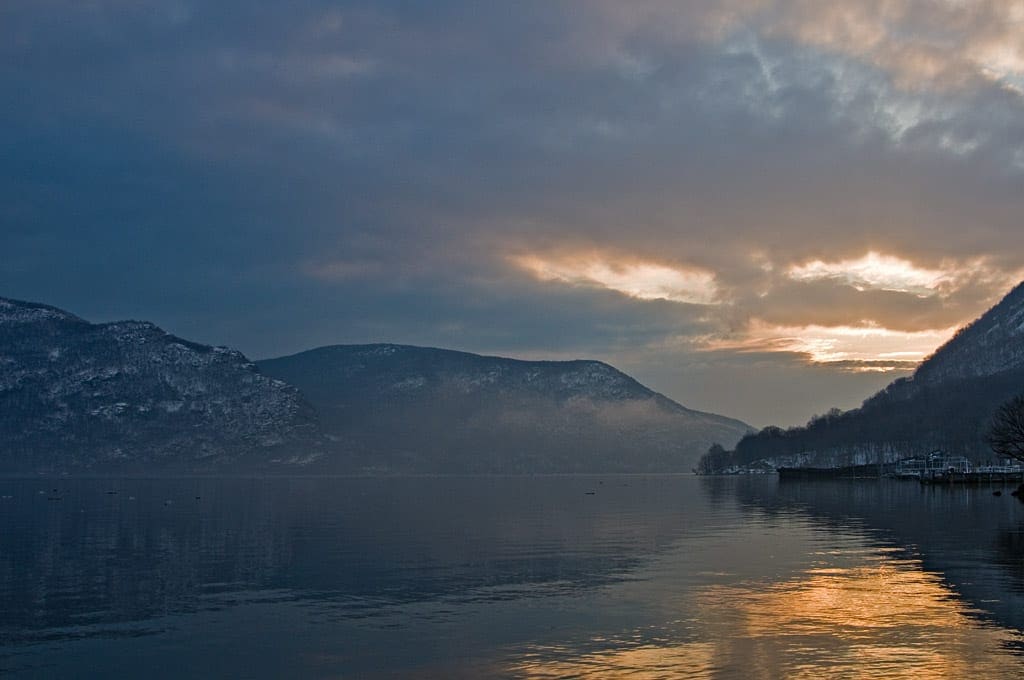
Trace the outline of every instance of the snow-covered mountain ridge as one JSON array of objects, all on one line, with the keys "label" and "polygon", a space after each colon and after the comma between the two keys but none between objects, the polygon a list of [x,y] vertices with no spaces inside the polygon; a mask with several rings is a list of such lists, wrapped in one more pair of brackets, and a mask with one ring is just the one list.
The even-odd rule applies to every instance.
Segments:
[{"label": "snow-covered mountain ridge", "polygon": [[738,421],[685,408],[599,361],[526,361],[399,345],[334,346],[256,363],[231,348],[204,345],[179,338],[146,321],[129,321],[95,324],[52,306],[0,298],[0,473],[216,471],[386,473],[688,471],[712,441],[732,445],[751,428]]},{"label": "snow-covered mountain ridge", "polygon": [[55,308],[0,297],[0,470],[16,471],[133,469],[217,469],[269,464],[273,461],[299,461],[316,455],[314,413],[295,388],[263,375],[239,351],[203,345],[176,338],[149,322],[128,321],[95,325]]}]

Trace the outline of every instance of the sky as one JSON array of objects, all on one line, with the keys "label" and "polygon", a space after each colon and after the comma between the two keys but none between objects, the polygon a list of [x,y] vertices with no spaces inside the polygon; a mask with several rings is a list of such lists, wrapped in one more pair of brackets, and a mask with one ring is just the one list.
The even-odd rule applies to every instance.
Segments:
[{"label": "sky", "polygon": [[398,342],[528,358],[603,359],[687,406],[738,417],[756,426],[797,424],[834,406],[849,408],[904,374],[1024,277],[1024,1],[912,0],[594,0],[295,2],[152,0],[4,0],[0,13],[0,295],[54,304],[94,321],[146,318],[189,340],[234,346],[257,359],[335,343]]}]

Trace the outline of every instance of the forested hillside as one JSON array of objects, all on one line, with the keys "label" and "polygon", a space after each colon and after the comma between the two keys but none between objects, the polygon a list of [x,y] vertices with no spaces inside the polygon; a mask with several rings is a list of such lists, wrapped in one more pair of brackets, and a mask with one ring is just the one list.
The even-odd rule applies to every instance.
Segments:
[{"label": "forested hillside", "polygon": [[765,459],[779,465],[841,466],[891,460],[938,450],[980,461],[993,457],[985,440],[991,417],[1000,404],[1024,391],[1024,284],[1017,286],[1001,302],[965,328],[921,364],[913,376],[895,381],[855,409],[844,412],[835,409],[811,419],[806,426],[784,429],[770,426],[741,440],[732,452],[717,447],[702,458],[699,470],[712,473],[733,466],[743,466]]}]

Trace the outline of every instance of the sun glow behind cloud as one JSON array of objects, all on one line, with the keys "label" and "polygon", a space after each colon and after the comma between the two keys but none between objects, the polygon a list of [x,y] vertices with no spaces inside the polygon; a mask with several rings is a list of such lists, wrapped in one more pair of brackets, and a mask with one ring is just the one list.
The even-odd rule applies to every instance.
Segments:
[{"label": "sun glow behind cloud", "polygon": [[958,327],[914,332],[897,331],[874,325],[829,327],[817,325],[795,326],[777,326],[754,320],[741,340],[724,339],[708,341],[707,349],[746,352],[788,352],[806,355],[811,363],[826,365],[857,372],[885,372],[911,369],[951,337]]},{"label": "sun glow behind cloud", "polygon": [[598,255],[564,258],[547,258],[535,255],[527,255],[512,258],[513,263],[530,273],[539,280],[612,290],[640,300],[667,300],[682,303],[708,305],[715,301],[717,294],[714,274],[699,268],[680,268],[644,261],[629,261],[618,263]]},{"label": "sun glow behind cloud", "polygon": [[871,251],[859,258],[828,262],[819,259],[800,265],[792,266],[787,273],[789,278],[798,281],[834,280],[851,286],[861,291],[871,289],[911,293],[924,297],[935,295],[943,284],[951,281],[952,275],[948,270],[927,269],[917,266],[908,260]]},{"label": "sun glow behind cloud", "polygon": [[[912,330],[892,328],[878,319],[886,318],[883,310],[839,324],[820,323],[813,306],[806,308],[806,322],[772,323],[772,298],[767,293],[752,305],[719,285],[715,273],[699,268],[684,268],[633,258],[588,252],[579,254],[545,256],[533,254],[510,258],[514,265],[537,280],[553,284],[612,290],[637,300],[663,300],[704,306],[703,319],[720,327],[697,340],[695,345],[709,351],[731,351],[741,353],[781,353],[802,355],[808,363],[852,372],[886,372],[911,370],[953,335],[958,326],[937,320],[935,327]],[[861,292],[886,291],[903,296],[900,305],[915,299],[934,307],[969,283],[972,275],[985,272],[984,262],[944,262],[941,268],[928,268],[892,254],[870,251],[859,257],[828,261],[817,259],[787,266],[777,263],[759,267],[770,280],[849,287]],[[878,305],[891,302],[890,297],[878,301]]]}]

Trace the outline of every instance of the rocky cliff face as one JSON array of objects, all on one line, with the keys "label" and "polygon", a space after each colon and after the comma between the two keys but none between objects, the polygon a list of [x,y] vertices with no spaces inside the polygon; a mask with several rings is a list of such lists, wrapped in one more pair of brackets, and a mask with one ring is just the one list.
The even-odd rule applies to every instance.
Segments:
[{"label": "rocky cliff face", "polygon": [[330,346],[260,363],[261,370],[298,387],[319,412],[323,428],[357,469],[396,472],[523,472],[690,471],[700,454],[715,442],[732,445],[751,428],[736,420],[687,409],[604,363],[593,361],[523,361],[444,350],[396,345]]},{"label": "rocky cliff face", "polygon": [[95,325],[54,307],[0,298],[0,469],[6,471],[217,470],[309,461],[317,456],[314,413],[296,389],[264,375],[238,351],[201,345],[172,336],[150,323],[131,321]]}]

